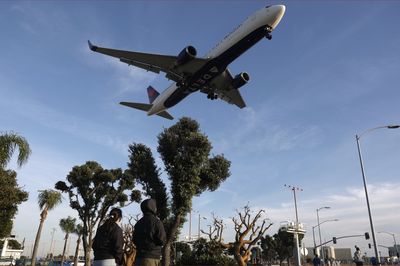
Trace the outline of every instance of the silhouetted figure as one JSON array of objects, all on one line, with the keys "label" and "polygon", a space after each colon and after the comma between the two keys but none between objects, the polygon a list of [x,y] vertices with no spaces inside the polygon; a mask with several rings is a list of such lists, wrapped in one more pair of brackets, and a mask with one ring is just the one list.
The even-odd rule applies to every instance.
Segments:
[{"label": "silhouetted figure", "polygon": [[122,218],[122,212],[119,208],[115,208],[110,211],[109,217],[97,230],[96,235],[93,242],[92,248],[94,252],[94,259],[93,266],[114,266],[123,264],[123,233],[121,228],[118,224]]},{"label": "silhouetted figure", "polygon": [[359,247],[355,246],[356,250],[354,254],[353,259],[356,265],[359,266],[363,266],[363,264],[362,255]]},{"label": "silhouetted figure", "polygon": [[377,262],[376,256],[375,258],[374,256],[370,258],[370,261],[373,266],[378,265],[378,260]]},{"label": "silhouetted figure", "polygon": [[141,209],[143,213],[143,217],[137,222],[134,228],[133,237],[133,241],[136,246],[137,251],[135,261],[135,266],[156,266],[160,265],[160,262],[162,247],[165,243],[166,239],[166,234],[162,223],[156,215],[157,211],[156,202],[154,199],[145,199],[141,204]]},{"label": "silhouetted figure", "polygon": [[320,266],[321,264],[321,260],[316,253],[315,256],[313,259],[313,261],[312,261],[314,266]]}]

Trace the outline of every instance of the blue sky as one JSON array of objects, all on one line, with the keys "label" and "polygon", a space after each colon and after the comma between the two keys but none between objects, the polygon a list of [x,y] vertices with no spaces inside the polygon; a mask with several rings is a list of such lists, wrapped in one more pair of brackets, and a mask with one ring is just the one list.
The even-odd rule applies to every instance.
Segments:
[{"label": "blue sky", "polygon": [[[224,102],[207,100],[204,94],[195,93],[169,111],[176,117],[188,116],[197,120],[213,144],[213,154],[222,153],[232,161],[231,176],[216,192],[204,194],[193,202],[194,214],[211,218],[211,211],[227,221],[226,239],[232,238],[230,217],[235,216],[235,210],[249,203],[254,210],[264,209],[274,224],[269,233],[274,234],[282,221],[295,219],[292,193],[283,184],[296,185],[304,190],[298,194],[299,218],[307,225],[306,246],[312,245],[312,226],[316,225],[316,209],[323,206],[332,207],[319,213],[321,221],[337,218],[338,222],[321,225],[323,239],[339,236],[359,234],[370,230],[354,135],[377,126],[400,123],[399,110],[400,33],[398,29],[400,3],[393,1],[335,1],[329,2],[307,1],[302,2],[286,1],[286,13],[270,40],[262,40],[229,66],[233,74],[247,70],[252,80],[240,90],[248,106],[242,110]],[[91,52],[87,46],[88,38],[97,45],[129,50],[176,55],[188,44],[195,46],[199,55],[205,54],[228,33],[259,8],[283,2],[247,1],[185,1],[51,2],[10,1],[0,3],[1,58],[0,69],[0,130],[17,132],[29,141],[33,152],[29,162],[17,171],[20,185],[30,192],[29,201],[21,205],[14,230],[21,241],[25,236],[29,254],[39,222],[38,190],[52,188],[56,181],[64,179],[73,166],[83,164],[89,160],[96,160],[106,168],[126,167],[128,157],[127,146],[133,142],[144,143],[152,148],[161,167],[161,162],[156,152],[158,133],[177,122],[155,117],[148,117],[142,112],[119,105],[120,101],[147,102],[146,88],[149,84],[161,91],[170,84],[164,77],[128,66],[115,59]],[[400,237],[398,223],[400,216],[398,165],[400,154],[400,131],[380,129],[363,136],[361,141],[376,231],[390,231]],[[59,219],[76,214],[70,210],[65,200],[63,205],[50,213],[43,232],[40,254],[49,251],[51,228],[56,228],[56,249],[61,250],[63,236],[58,226]],[[337,246],[350,247],[356,244],[369,253],[366,241],[360,238],[340,241]],[[392,246],[392,238],[386,234],[377,234],[378,244]],[[134,215],[139,212],[136,205],[124,209],[125,213]],[[187,223],[182,231],[182,239],[189,233]],[[192,234],[197,234],[197,222],[195,218]],[[208,222],[202,219],[202,228]],[[382,254],[388,254],[382,247]]]}]

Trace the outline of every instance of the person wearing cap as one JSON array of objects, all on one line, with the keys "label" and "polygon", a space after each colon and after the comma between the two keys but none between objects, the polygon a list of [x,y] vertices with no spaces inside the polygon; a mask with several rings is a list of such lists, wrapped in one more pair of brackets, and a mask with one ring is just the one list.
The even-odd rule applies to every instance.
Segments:
[{"label": "person wearing cap", "polygon": [[357,246],[355,246],[356,250],[354,253],[353,259],[356,265],[357,266],[363,266],[363,262],[362,255],[360,248]]},{"label": "person wearing cap", "polygon": [[166,239],[166,235],[163,224],[160,219],[156,216],[157,212],[156,201],[153,199],[145,199],[141,204],[141,209],[143,213],[143,217],[136,223],[134,227],[133,238],[133,242],[136,246],[136,256],[134,266],[156,266],[160,265],[160,260],[162,252],[162,248],[165,243]]},{"label": "person wearing cap", "polygon": [[123,248],[124,242],[123,237],[123,233],[121,228],[118,224],[122,218],[122,211],[118,208],[113,208],[110,212],[108,219],[98,228],[93,242],[92,248],[94,252],[94,259],[93,266],[114,266],[123,264]]}]

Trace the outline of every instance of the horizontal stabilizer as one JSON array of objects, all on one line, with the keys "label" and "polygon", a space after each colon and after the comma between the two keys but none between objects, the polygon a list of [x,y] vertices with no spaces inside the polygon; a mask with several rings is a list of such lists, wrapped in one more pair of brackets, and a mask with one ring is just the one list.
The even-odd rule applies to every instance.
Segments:
[{"label": "horizontal stabilizer", "polygon": [[167,119],[172,120],[174,119],[173,116],[171,116],[167,111],[163,111],[157,114],[157,115]]},{"label": "horizontal stabilizer", "polygon": [[146,112],[150,110],[152,106],[152,104],[137,103],[129,102],[120,102],[121,105],[123,105],[133,108],[141,110],[146,111]]},{"label": "horizontal stabilizer", "polygon": [[[133,108],[148,112],[151,109],[152,105],[152,104],[137,103],[131,102],[120,102],[121,105],[124,105]],[[173,120],[173,118],[167,111],[163,111],[157,114],[157,115],[170,120]]]}]

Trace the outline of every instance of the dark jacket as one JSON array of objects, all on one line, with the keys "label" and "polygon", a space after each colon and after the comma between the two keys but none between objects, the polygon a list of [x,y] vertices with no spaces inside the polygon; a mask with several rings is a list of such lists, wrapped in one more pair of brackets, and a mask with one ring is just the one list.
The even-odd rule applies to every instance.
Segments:
[{"label": "dark jacket", "polygon": [[149,199],[142,202],[141,207],[143,213],[143,217],[137,222],[134,228],[133,239],[134,244],[136,245],[137,251],[136,258],[149,258],[160,259],[162,247],[165,243],[166,239],[166,234],[162,222],[157,218],[156,214],[157,210],[156,207],[156,203],[154,199]]},{"label": "dark jacket", "polygon": [[119,225],[114,222],[109,223],[107,222],[100,226],[97,231],[93,243],[92,248],[94,252],[94,260],[115,259],[117,264],[123,264],[123,245],[124,243],[123,238],[123,234],[122,230]]}]

